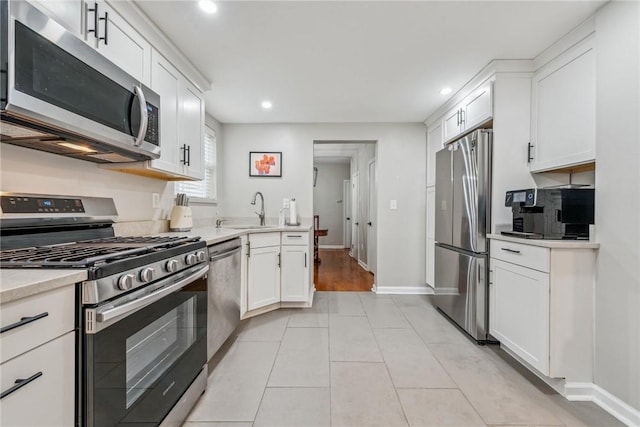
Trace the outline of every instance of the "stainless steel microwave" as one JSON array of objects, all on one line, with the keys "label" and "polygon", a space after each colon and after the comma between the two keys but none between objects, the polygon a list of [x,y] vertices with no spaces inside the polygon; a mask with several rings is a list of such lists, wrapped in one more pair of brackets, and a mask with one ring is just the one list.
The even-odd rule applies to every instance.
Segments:
[{"label": "stainless steel microwave", "polygon": [[132,162],[160,157],[159,107],[161,97],[112,63],[75,35],[23,0],[1,0],[0,4],[1,108],[0,141],[8,143],[99,163]]}]

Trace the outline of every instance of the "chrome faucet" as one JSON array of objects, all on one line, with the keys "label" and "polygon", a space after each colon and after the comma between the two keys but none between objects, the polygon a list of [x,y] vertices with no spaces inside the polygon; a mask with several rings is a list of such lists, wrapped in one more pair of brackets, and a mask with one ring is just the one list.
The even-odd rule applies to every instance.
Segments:
[{"label": "chrome faucet", "polygon": [[258,216],[260,220],[260,224],[261,226],[265,225],[265,219],[264,202],[264,198],[261,192],[257,191],[254,195],[251,202],[252,205],[255,205],[257,196],[259,195],[261,200],[261,205],[260,212],[255,212]]}]

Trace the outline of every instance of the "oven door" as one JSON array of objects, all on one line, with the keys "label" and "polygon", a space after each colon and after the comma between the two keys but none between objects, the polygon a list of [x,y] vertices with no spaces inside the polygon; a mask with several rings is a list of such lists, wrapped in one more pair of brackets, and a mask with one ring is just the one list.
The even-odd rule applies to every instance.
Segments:
[{"label": "oven door", "polygon": [[207,273],[208,265],[198,265],[170,278],[167,283],[158,283],[97,307],[85,308],[84,361],[84,394],[85,398],[84,415],[85,424],[91,426],[156,426],[162,421],[200,372],[206,362],[207,338],[207,291],[196,281]]}]

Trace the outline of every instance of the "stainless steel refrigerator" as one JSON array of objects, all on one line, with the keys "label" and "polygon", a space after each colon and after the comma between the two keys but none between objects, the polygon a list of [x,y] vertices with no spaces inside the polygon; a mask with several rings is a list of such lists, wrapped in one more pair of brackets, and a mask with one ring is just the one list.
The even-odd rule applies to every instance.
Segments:
[{"label": "stainless steel refrigerator", "polygon": [[435,236],[435,305],[477,341],[488,340],[488,259],[489,243],[485,235],[490,228],[492,130],[480,129],[450,144],[436,153]]}]

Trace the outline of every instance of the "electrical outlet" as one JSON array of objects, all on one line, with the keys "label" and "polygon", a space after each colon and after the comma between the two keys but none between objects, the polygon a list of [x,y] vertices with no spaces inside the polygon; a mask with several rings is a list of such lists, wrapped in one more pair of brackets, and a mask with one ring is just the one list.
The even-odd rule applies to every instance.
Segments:
[{"label": "electrical outlet", "polygon": [[397,200],[390,200],[390,209],[392,210],[396,210],[397,208]]},{"label": "electrical outlet", "polygon": [[283,198],[283,200],[282,207],[285,208],[289,208],[290,206],[290,199],[286,198]]},{"label": "electrical outlet", "polygon": [[158,193],[152,193],[152,208],[160,208],[160,194]]}]

